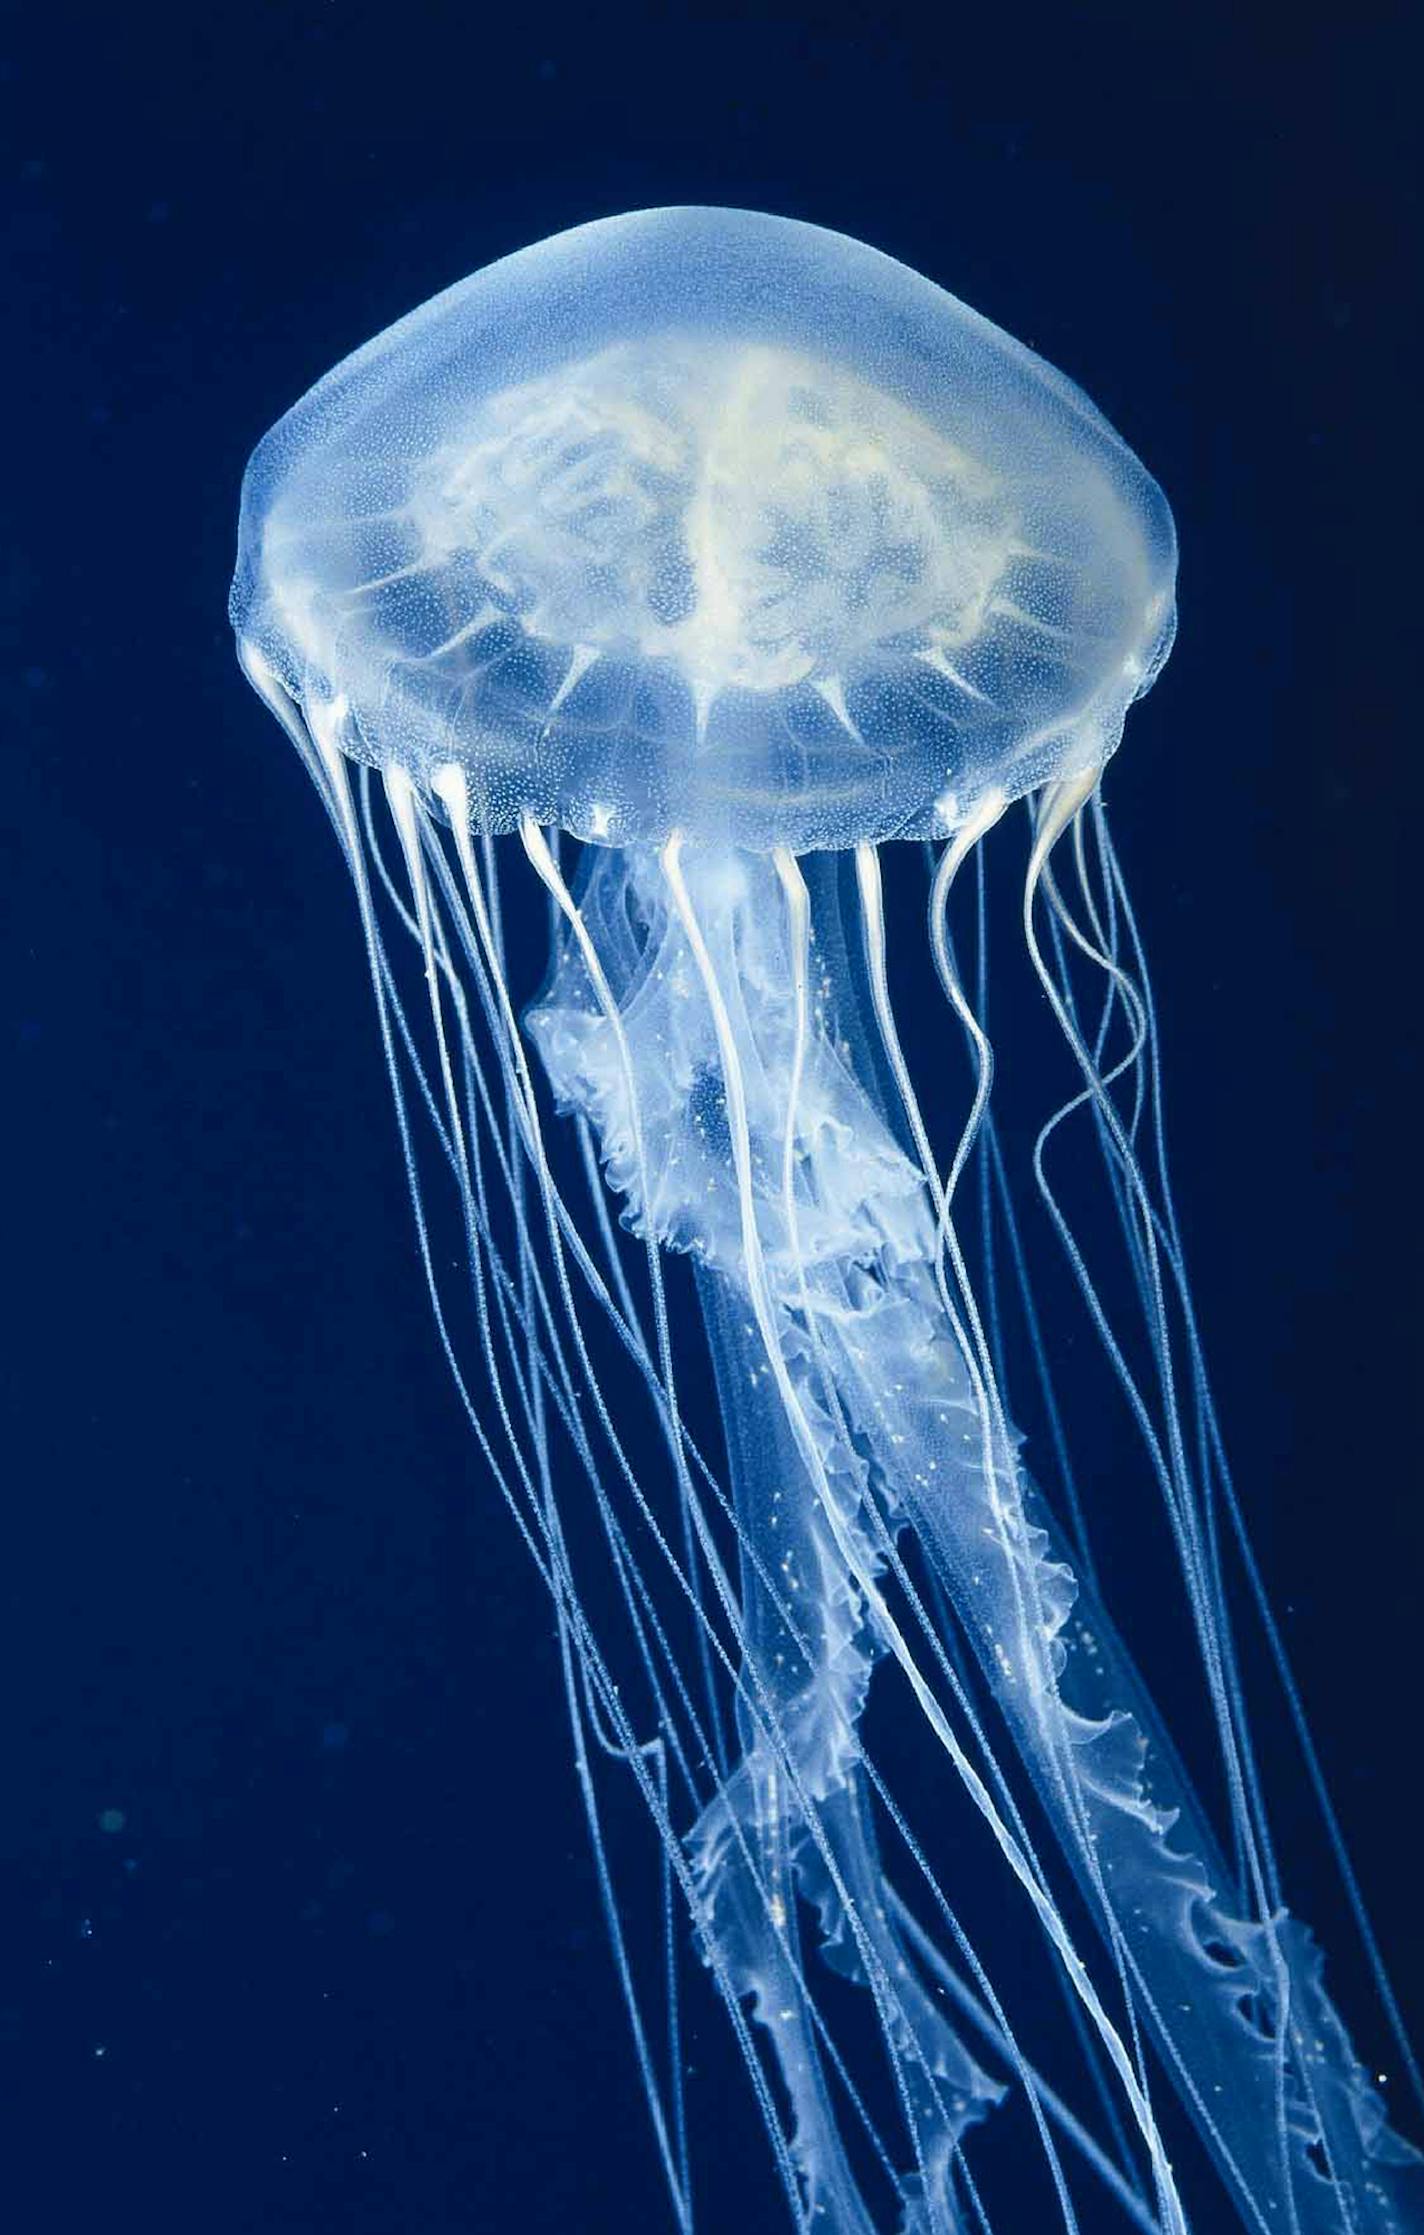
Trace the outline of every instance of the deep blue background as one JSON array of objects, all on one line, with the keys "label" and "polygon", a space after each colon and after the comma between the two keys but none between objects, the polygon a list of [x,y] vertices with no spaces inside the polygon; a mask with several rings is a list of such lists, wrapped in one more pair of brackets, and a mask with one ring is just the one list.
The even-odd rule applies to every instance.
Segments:
[{"label": "deep blue background", "polygon": [[[583,218],[649,202],[720,200],[801,215],[861,235],[946,284],[1080,379],[1169,489],[1184,546],[1180,646],[1111,777],[1111,804],[1158,968],[1182,1209],[1228,1429],[1334,1787],[1403,1989],[1419,1989],[1417,1085],[1413,1044],[1419,806],[1415,628],[1420,541],[1403,6],[1030,5],[861,11],[317,6],[28,10],[7,25],[4,659],[6,1486],[0,1517],[0,2189],[18,2235],[118,2223],[161,2235],[436,2235],[662,2225],[652,2155],[596,1918],[543,1604],[472,1465],[425,1318],[348,896],[314,797],[234,668],[223,614],[240,471],[255,437],[315,376],[398,313],[503,251]],[[1303,1853],[1301,1904],[1339,1941],[1334,1886]],[[765,2190],[734,2220],[727,2169],[716,2226],[760,2227]],[[1358,1971],[1333,1973],[1353,2014]]]}]

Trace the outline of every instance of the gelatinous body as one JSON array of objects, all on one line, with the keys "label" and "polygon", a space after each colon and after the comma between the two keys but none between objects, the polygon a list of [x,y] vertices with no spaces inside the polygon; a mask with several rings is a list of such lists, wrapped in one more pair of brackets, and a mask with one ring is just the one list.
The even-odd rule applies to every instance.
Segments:
[{"label": "gelatinous body", "polygon": [[481,829],[513,830],[522,816],[613,843],[687,835],[802,848],[942,832],[985,782],[1023,791],[1064,770],[1065,751],[1102,758],[1170,640],[1174,538],[1162,495],[1083,396],[1001,332],[882,255],[819,230],[739,213],[648,212],[556,237],[449,291],[338,368],[267,438],[250,469],[238,590],[244,635],[302,700],[339,691],[349,711],[348,748],[423,784],[452,761],[466,771]]},{"label": "gelatinous body", "polygon": [[[699,2142],[680,2049],[680,1959],[658,1972],[615,1877],[606,1817],[632,1796],[653,1825],[659,1886],[724,2000],[795,2224],[838,2231],[1127,2226],[1382,2235],[1420,2225],[1419,2160],[1390,2131],[1286,1903],[1228,1611],[1228,1577],[1255,1606],[1311,1776],[1320,1784],[1218,1437],[1162,1153],[1154,1015],[1133,917],[1098,797],[1098,777],[1171,644],[1174,539],[1161,491],[1071,384],[928,282],[838,235],[747,213],[673,209],[580,228],[475,276],[392,329],[325,380],[261,445],[248,476],[233,614],[245,667],[307,759],[352,867],[438,1328],[485,1461],[554,1599],[578,1770],[616,1962],[676,2225],[697,2223]],[[1130,1433],[1118,1462],[1160,1508],[1158,1553],[1118,1630],[1093,1558],[1100,1483],[1080,1472],[1054,1382],[1081,1369],[1039,1293],[990,1084],[987,837],[1024,801],[1019,964],[1075,1082],[1025,1158],[1078,1296],[1077,1326]],[[1210,1743],[1202,1793],[1165,1732],[1133,1659],[1130,1616],[1144,1635],[1176,1620]],[[980,2138],[1017,2119],[1036,2159],[1032,2205],[999,2206]],[[925,880],[924,985],[902,953],[884,871]],[[1098,1234],[1063,1207],[1055,1173],[1098,1172]],[[978,872],[970,973],[963,898]]]}]

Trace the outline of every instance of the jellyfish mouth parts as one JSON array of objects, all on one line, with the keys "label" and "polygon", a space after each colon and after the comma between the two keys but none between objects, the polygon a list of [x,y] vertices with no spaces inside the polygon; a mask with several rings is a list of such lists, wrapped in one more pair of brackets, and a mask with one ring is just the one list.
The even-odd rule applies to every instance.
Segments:
[{"label": "jellyfish mouth parts", "polygon": [[[874,1054],[857,1056],[847,976],[819,965],[847,944],[829,866],[815,908],[795,861],[714,847],[592,848],[576,900],[538,826],[522,827],[523,848],[558,910],[554,969],[521,1024],[504,973],[496,848],[471,828],[469,785],[454,763],[438,779],[444,826],[399,773],[385,778],[406,880],[382,862],[369,793],[358,809],[340,743],[326,739],[317,767],[353,863],[394,1077],[403,1051],[457,1193],[478,1295],[479,1348],[464,1366],[451,1343],[457,1286],[428,1269],[442,1332],[486,1454],[554,1591],[579,1746],[596,1730],[606,1778],[636,1779],[752,2076],[798,2228],[873,2235],[889,2188],[900,2235],[971,2235],[972,2134],[1012,2095],[1031,2104],[1065,2235],[1108,2224],[1189,2235],[1189,2219],[1143,2048],[1150,2040],[1253,2235],[1406,2235],[1420,2166],[1392,2136],[1323,1987],[1312,1946],[1279,1904],[1259,1800],[1248,1776],[1229,1813],[1248,1858],[1228,1862],[1087,1579],[1025,1474],[942,1184],[927,1155],[890,1002],[874,849],[857,853]],[[1078,2023],[1084,2064],[1112,2109],[1100,2143],[1035,2066],[984,1962],[963,1929],[944,1869],[971,1850],[990,1859]],[[693,1259],[727,1451],[725,1492],[687,1435],[662,1266],[667,1253]],[[654,1505],[605,1395],[574,1286],[609,1315],[667,1434],[676,1498]],[[677,2040],[664,2078],[650,2058],[626,1922],[610,1889],[605,1900],[679,2226],[691,2227]],[[558,1111],[583,1131],[593,1188],[600,1159],[633,1241],[628,1265],[605,1211],[586,1241],[569,1214],[530,1061],[536,1051]],[[866,1726],[881,1671],[925,1735],[930,1785],[909,1804],[889,1783]],[[373,911],[381,889],[417,941],[434,1049],[422,1064]],[[598,1614],[572,1555],[584,1491],[619,1584]],[[1198,1604],[1208,1670],[1218,1667],[1226,1617],[1215,1581]],[[1063,2152],[1104,2201],[1108,2220],[1074,2218]],[[1212,1690],[1224,1750],[1245,1743],[1230,1683]],[[826,1972],[851,1983],[865,2001],[861,2023],[825,1995]],[[874,1081],[884,1069],[903,1099],[913,1157]],[[601,1870],[609,1868],[601,1808],[584,1789]],[[872,2116],[863,2089],[888,2070],[889,2101]],[[628,1284],[642,1242],[648,1283],[641,1304]],[[510,1100],[507,1134],[488,1087],[501,1079]],[[423,1250],[433,1232],[412,1161]],[[505,1167],[502,1209],[481,1175]],[[945,848],[951,873],[978,837]]]},{"label": "jellyfish mouth parts", "polygon": [[[732,1471],[743,1535],[743,1663],[755,1736],[694,1827],[695,1912],[705,1956],[771,2035],[792,2112],[791,2146],[812,2223],[866,2235],[873,2224],[842,2142],[791,1919],[795,1898],[814,1919],[823,1959],[876,2002],[915,2155],[899,2201],[912,2235],[968,2235],[955,2195],[967,2137],[1005,2094],[976,2053],[993,2026],[966,2040],[950,2016],[970,2008],[903,1902],[877,1829],[899,1824],[861,1729],[876,1668],[904,1678],[1049,1945],[1152,2167],[1152,2199],[1127,2208],[1140,2227],[1187,2235],[1189,2220],[1131,2041],[1136,2026],[1153,2035],[1250,2227],[1403,2235],[1421,2168],[1391,2136],[1330,2001],[1310,1936],[1280,1906],[1257,1913],[1169,1750],[1138,1676],[1020,1460],[968,1287],[945,1286],[945,1218],[936,1237],[932,1179],[906,1156],[835,1027],[829,980],[815,972],[809,914],[797,869],[709,851],[692,861],[675,841],[661,859],[604,856],[583,888],[587,920],[608,926],[632,911],[654,928],[618,1011],[592,991],[584,948],[572,942],[528,1023],[562,1109],[588,1121],[632,1227],[660,1247],[689,1252],[705,1270],[709,1336],[726,1413],[757,1412]],[[942,1652],[951,1631],[985,1672],[1012,1749],[1110,1954],[1130,2021],[1090,1981],[1054,1877]],[[902,1561],[911,1542],[944,1591],[945,1630],[925,1620]],[[882,949],[877,877],[863,879],[869,946]],[[889,1071],[899,1073],[894,1019],[875,995]],[[1246,1802],[1234,1827],[1248,1845],[1264,1834]],[[974,1734],[971,1767],[951,1726],[966,1715]],[[932,1668],[955,1702],[942,1713],[926,1675]],[[939,1924],[960,1931],[938,1887]]]},{"label": "jellyfish mouth parts", "polygon": [[[1148,1470],[1165,1496],[1222,1751],[1233,1766],[1229,1857],[1178,1767],[1081,1561],[1027,1478],[942,1172],[932,1157],[891,1005],[878,856],[855,848],[856,910],[843,863],[818,863],[814,903],[795,858],[691,841],[589,848],[576,900],[540,827],[522,823],[523,851],[554,899],[558,929],[546,989],[520,1021],[509,983],[499,844],[481,830],[465,769],[447,761],[426,798],[397,767],[383,776],[398,845],[381,836],[371,770],[352,775],[348,708],[304,718],[252,663],[322,788],[354,876],[437,1321],[483,1452],[554,1592],[579,1745],[598,1735],[599,1781],[635,1780],[756,2086],[796,2226],[859,2235],[884,2227],[887,2186],[901,2235],[970,2235],[973,2135],[1006,2098],[1031,2105],[1067,2235],[1108,2223],[1179,2235],[1193,2226],[1180,2194],[1146,2044],[1154,2047],[1252,2235],[1407,2235],[1420,2167],[1394,2137],[1325,1992],[1311,1944],[1283,1912],[1229,1653],[1222,1581],[1205,1549],[1204,1484],[1174,1477],[1160,1453],[1211,1448],[1212,1420],[1193,1346],[1156,1393]],[[1021,2045],[1035,2009],[1008,2016],[950,1896],[963,1840],[995,1873],[1079,2025],[1086,2071],[1109,2107],[1097,2140]],[[726,1446],[726,1490],[685,1431],[663,1266],[692,1259]],[[1165,1282],[1180,1279],[1167,1199],[1149,1195],[1123,1116],[1086,1048],[1087,1095],[1118,1150],[1122,1212]],[[1044,963],[1031,920],[1047,850],[1092,790],[1081,778],[1039,803],[1022,928],[1070,1045],[1084,989]],[[676,2014],[665,2069],[645,2062],[645,2084],[680,2227],[691,2225]],[[901,1802],[868,1735],[876,1688],[896,1692],[924,1740],[929,1783]],[[983,1050],[947,944],[949,881],[988,832],[987,814],[944,847],[931,892],[930,943],[952,1010]],[[626,1444],[589,1344],[604,1317],[657,1426],[651,1458]],[[1099,863],[1075,849],[1083,940],[1119,886],[1101,823]],[[435,1246],[416,1133],[455,1207],[468,1260]],[[1110,1015],[1148,1015],[1111,936],[1102,961]],[[581,1135],[594,1221],[576,1219],[559,1130]],[[640,2043],[648,2032],[613,1892],[605,1902]],[[1068,2178],[1112,2199],[1110,2221],[1073,2219]],[[585,1594],[581,1503],[609,1568]],[[411,1001],[381,923],[414,938]],[[850,2138],[885,2075],[867,2156]],[[824,1970],[858,1990],[860,2016],[825,1994]],[[1202,1409],[1189,1434],[1175,1409],[1178,1380]],[[584,1794],[602,1870],[609,1856],[591,1785]],[[633,1240],[625,1251],[607,1211],[606,1183]],[[975,1096],[961,1149],[972,1147],[987,1105]],[[536,1054],[561,1126],[534,1082]]]}]

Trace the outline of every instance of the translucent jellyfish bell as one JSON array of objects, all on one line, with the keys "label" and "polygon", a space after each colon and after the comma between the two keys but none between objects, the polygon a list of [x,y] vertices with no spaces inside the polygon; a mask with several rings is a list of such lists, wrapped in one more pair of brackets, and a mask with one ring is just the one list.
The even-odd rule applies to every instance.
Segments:
[{"label": "translucent jellyfish bell", "polygon": [[1175,548],[1170,514],[1158,488],[1084,395],[1028,351],[924,278],[855,241],[801,223],[745,212],[671,208],[592,223],[514,255],[439,296],[339,367],[284,419],[255,455],[247,485],[234,613],[238,628],[300,704],[343,698],[349,751],[427,784],[436,767],[459,761],[480,827],[502,832],[528,816],[585,838],[658,841],[670,833],[801,850],[944,832],[992,788],[1011,796],[1104,762],[1170,646]]},{"label": "translucent jellyfish bell", "polygon": [[[233,612],[243,664],[306,759],[350,866],[436,1326],[482,1462],[551,1596],[582,1807],[673,2227],[694,2235],[714,2148],[725,2180],[751,2163],[698,2119],[692,1950],[721,2002],[797,2235],[1217,2235],[1401,2235],[1422,2225],[1420,2159],[1392,2133],[1286,1895],[1295,1854],[1276,1847],[1246,1673],[1265,1669],[1315,1795],[1402,2070],[1418,2077],[1322,1782],[1217,1423],[1166,1163],[1155,1001],[1097,780],[1171,644],[1174,535],[1164,497],[1074,387],[937,287],[846,238],[751,213],[668,209],[594,224],[512,257],[416,311],[321,382],[257,449],[245,486]],[[1173,1745],[1134,1654],[1165,1664],[1189,1745]],[[883,876],[924,907],[922,940],[883,901]]]}]

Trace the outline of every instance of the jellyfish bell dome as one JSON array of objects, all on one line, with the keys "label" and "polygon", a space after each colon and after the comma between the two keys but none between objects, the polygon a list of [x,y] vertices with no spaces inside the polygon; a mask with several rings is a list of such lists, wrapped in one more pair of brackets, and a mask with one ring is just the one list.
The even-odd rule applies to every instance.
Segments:
[{"label": "jellyfish bell dome", "polygon": [[672,207],[589,223],[506,258],[433,299],[335,368],[260,443],[245,481],[232,616],[250,668],[287,696],[313,734],[428,791],[454,765],[477,827],[497,833],[528,819],[622,846],[668,838],[801,851],[952,831],[985,799],[1100,767],[1171,646],[1175,541],[1165,497],[1106,421],[1070,382],[955,298],[887,256],[820,227],[750,212]]}]

